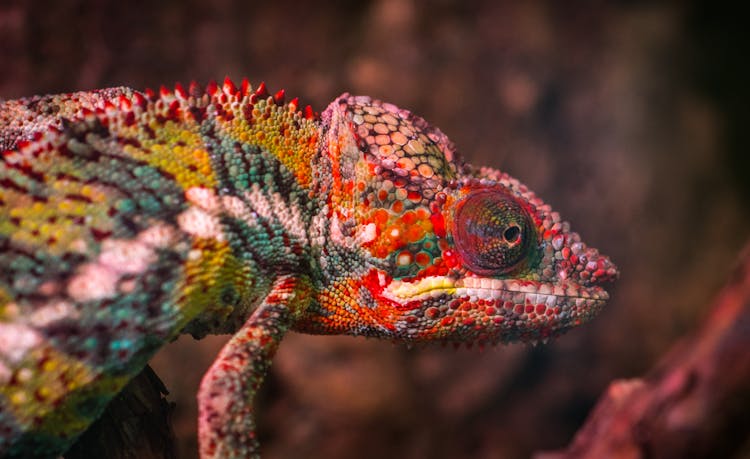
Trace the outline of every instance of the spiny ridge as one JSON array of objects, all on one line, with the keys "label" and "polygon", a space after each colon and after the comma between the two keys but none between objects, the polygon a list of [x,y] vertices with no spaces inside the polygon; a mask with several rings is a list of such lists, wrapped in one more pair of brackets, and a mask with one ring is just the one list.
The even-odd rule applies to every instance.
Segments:
[{"label": "spiny ridge", "polygon": [[[127,125],[133,124],[137,117],[149,112],[159,120],[173,120],[190,119],[200,122],[205,119],[207,106],[213,105],[221,116],[233,117],[240,112],[249,120],[256,105],[261,101],[281,107],[287,107],[291,112],[298,113],[303,119],[314,120],[319,118],[319,113],[315,112],[310,105],[301,106],[297,96],[286,103],[286,94],[284,88],[271,94],[263,81],[255,89],[245,77],[238,86],[227,76],[221,85],[212,80],[204,87],[192,80],[186,87],[179,81],[171,88],[161,85],[158,92],[148,88],[141,92],[136,91],[130,96],[120,95],[115,99],[105,102],[102,108],[97,108],[93,112],[83,109],[81,113],[81,119],[91,115],[118,118]],[[238,103],[242,110],[236,110]]]}]

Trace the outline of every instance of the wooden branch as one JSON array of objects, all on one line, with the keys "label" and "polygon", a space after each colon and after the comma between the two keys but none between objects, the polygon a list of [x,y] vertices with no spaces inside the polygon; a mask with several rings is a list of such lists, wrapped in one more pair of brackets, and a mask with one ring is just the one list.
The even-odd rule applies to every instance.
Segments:
[{"label": "wooden branch", "polygon": [[710,311],[699,330],[673,347],[648,375],[641,379],[615,381],[610,386],[566,450],[536,453],[534,459],[611,458],[669,458],[730,457],[746,444],[750,433],[750,242],[743,252],[740,262],[728,282],[713,301]]},{"label": "wooden branch", "polygon": [[167,390],[150,366],[146,366],[109,404],[102,415],[78,440],[64,456],[65,459],[80,459],[97,458],[120,459],[172,459],[177,457],[175,449],[175,438],[171,424],[171,413],[174,406],[166,401]]}]

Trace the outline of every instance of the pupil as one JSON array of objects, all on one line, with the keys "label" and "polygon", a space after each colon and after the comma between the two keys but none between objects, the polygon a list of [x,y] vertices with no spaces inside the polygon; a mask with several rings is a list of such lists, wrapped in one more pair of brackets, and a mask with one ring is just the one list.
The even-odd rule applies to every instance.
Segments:
[{"label": "pupil", "polygon": [[520,228],[514,225],[509,227],[504,231],[503,236],[507,243],[513,243],[517,242],[520,236]]}]

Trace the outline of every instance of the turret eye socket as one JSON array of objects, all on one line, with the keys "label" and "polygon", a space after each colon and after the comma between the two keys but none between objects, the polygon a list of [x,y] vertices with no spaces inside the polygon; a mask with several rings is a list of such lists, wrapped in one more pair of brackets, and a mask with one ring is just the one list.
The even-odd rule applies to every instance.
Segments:
[{"label": "turret eye socket", "polygon": [[530,215],[517,199],[501,191],[491,191],[487,190],[473,193],[458,203],[454,223],[454,242],[462,258],[470,270],[481,275],[495,275],[509,272],[516,268],[528,256],[530,247],[535,236],[535,230]]}]

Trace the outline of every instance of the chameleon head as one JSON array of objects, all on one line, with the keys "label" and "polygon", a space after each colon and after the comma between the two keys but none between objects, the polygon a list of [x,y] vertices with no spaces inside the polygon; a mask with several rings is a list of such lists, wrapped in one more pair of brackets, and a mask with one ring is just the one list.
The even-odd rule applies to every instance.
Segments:
[{"label": "chameleon head", "polygon": [[[590,319],[602,308],[609,296],[601,285],[619,276],[614,264],[595,249],[587,247],[560,217],[516,179],[494,169],[473,167],[462,162],[449,139],[436,128],[406,110],[365,97],[354,97],[346,94],[337,99],[323,114],[322,149],[331,166],[319,169],[331,179],[319,178],[321,194],[327,196],[326,221],[332,244],[325,248],[324,279],[319,301],[325,327],[307,323],[307,331],[335,329],[355,334],[388,336],[409,341],[433,340],[488,343],[544,340]],[[335,266],[345,266],[345,272],[339,272]]]}]

